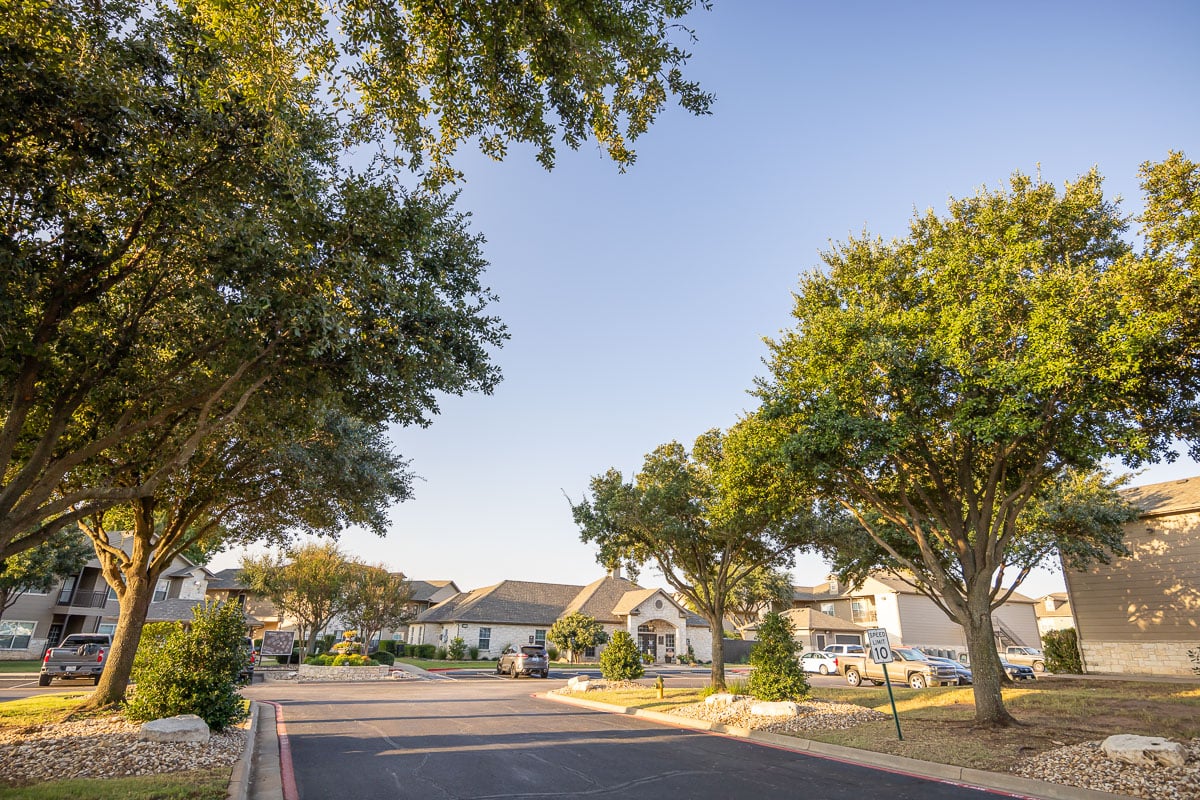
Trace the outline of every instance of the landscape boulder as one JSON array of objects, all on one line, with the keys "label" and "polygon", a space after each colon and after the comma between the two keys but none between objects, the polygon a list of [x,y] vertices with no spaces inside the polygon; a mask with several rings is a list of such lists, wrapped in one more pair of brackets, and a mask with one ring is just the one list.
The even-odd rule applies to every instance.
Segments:
[{"label": "landscape boulder", "polygon": [[800,708],[799,704],[789,701],[782,701],[780,702],[759,702],[752,705],[750,709],[751,714],[757,716],[797,716],[800,712]]},{"label": "landscape boulder", "polygon": [[567,682],[567,690],[571,692],[586,692],[591,688],[590,683],[589,676],[585,675],[577,675],[570,678]]},{"label": "landscape boulder", "polygon": [[728,693],[717,693],[706,697],[705,704],[709,706],[726,706],[745,699],[746,696]]},{"label": "landscape boulder", "polygon": [[198,715],[186,714],[167,718],[149,721],[142,725],[139,732],[139,738],[145,741],[179,743],[207,743],[210,737],[210,730],[207,724]]},{"label": "landscape boulder", "polygon": [[1104,740],[1101,747],[1106,756],[1111,759],[1137,765],[1155,765],[1159,764],[1175,767],[1184,767],[1188,755],[1182,744],[1164,738],[1124,734],[1110,736]]}]

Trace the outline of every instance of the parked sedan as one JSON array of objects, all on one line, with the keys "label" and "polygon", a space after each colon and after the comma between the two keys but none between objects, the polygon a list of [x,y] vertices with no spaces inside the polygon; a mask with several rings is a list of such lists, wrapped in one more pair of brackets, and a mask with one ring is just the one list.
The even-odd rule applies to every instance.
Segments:
[{"label": "parked sedan", "polygon": [[813,672],[825,675],[838,673],[837,657],[833,654],[820,651],[804,652],[799,658],[804,672]]},{"label": "parked sedan", "polygon": [[971,685],[973,682],[973,676],[970,668],[958,661],[946,658],[926,655],[926,657],[929,661],[948,665],[954,668],[958,679],[958,685]]},{"label": "parked sedan", "polygon": [[1036,676],[1032,667],[1024,665],[1019,665],[1009,662],[1005,659],[1001,657],[1000,661],[1002,668],[1012,681],[1029,680],[1034,680]]}]

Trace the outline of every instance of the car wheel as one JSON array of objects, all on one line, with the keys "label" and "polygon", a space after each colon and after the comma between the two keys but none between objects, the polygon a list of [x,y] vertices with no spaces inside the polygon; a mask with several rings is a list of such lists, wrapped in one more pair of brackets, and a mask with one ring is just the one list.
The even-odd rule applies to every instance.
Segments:
[{"label": "car wheel", "polygon": [[52,680],[50,675],[39,675],[38,685],[42,687],[50,686]]},{"label": "car wheel", "polygon": [[924,675],[918,673],[914,673],[909,676],[909,686],[913,689],[925,689],[927,684]]},{"label": "car wheel", "polygon": [[822,675],[828,675],[829,671],[828,667],[824,664],[820,664],[818,672]]},{"label": "car wheel", "polygon": [[498,662],[495,672],[498,677],[504,674],[502,665]]},{"label": "car wheel", "polygon": [[548,670],[543,670],[541,673],[540,677],[543,679],[547,679],[548,677]]},{"label": "car wheel", "polygon": [[515,680],[520,678],[520,672],[515,662],[510,668],[510,677]]},{"label": "car wheel", "polygon": [[1032,666],[1033,670],[1036,672],[1045,672],[1045,666],[1044,662],[1040,661],[1035,661]]},{"label": "car wheel", "polygon": [[857,687],[861,684],[861,676],[856,669],[851,668],[846,671],[846,678],[849,685]]}]

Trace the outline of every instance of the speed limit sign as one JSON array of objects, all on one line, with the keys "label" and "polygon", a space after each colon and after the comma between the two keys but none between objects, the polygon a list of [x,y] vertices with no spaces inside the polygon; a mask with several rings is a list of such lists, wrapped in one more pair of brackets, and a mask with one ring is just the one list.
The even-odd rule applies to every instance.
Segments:
[{"label": "speed limit sign", "polygon": [[866,630],[870,653],[871,658],[875,663],[882,664],[894,662],[894,657],[889,643],[886,629],[880,628]]}]

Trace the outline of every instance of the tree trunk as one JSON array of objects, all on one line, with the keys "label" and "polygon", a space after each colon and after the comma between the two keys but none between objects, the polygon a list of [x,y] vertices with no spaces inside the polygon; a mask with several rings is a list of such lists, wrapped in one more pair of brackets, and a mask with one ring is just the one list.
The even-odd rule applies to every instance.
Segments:
[{"label": "tree trunk", "polygon": [[120,600],[120,611],[112,646],[108,654],[100,680],[94,692],[84,704],[84,708],[97,709],[123,701],[130,678],[142,631],[146,623],[149,605],[153,595],[154,584],[144,578],[127,576],[126,589]]},{"label": "tree trunk", "polygon": [[[1001,690],[1005,677],[1000,665],[991,615],[990,601],[987,597],[977,598],[968,595],[968,618],[964,624],[973,677],[973,690],[976,713],[975,720],[978,725],[988,727],[1005,727],[1017,723],[1004,706]],[[979,609],[972,606],[981,605]]]},{"label": "tree trunk", "polygon": [[724,632],[723,622],[724,612],[723,604],[718,603],[712,610],[708,618],[712,632],[712,642],[711,646],[712,654],[711,681],[714,690],[726,691],[723,636]]}]

